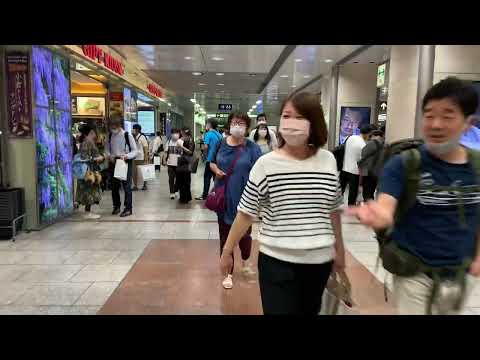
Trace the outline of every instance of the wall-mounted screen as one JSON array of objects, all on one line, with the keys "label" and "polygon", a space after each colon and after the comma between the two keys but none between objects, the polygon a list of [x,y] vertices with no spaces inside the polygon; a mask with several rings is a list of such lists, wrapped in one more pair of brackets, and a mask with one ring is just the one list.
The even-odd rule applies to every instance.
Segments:
[{"label": "wall-mounted screen", "polygon": [[353,135],[359,135],[362,126],[370,124],[371,112],[371,107],[346,106],[342,106],[340,116],[340,130],[339,143],[343,144],[347,137]]},{"label": "wall-mounted screen", "polygon": [[135,91],[130,89],[131,88],[124,88],[123,96],[124,104],[124,120],[127,121],[131,121],[136,122],[137,118],[137,95]]},{"label": "wall-mounted screen", "polygon": [[152,110],[139,110],[138,113],[138,120],[139,126],[140,124],[142,128],[142,132],[147,135],[154,135],[155,133],[155,112],[152,108]]},{"label": "wall-mounted screen", "polygon": [[84,97],[78,96],[76,99],[76,108],[77,112],[72,115],[89,116],[105,116],[105,98],[101,97]]}]

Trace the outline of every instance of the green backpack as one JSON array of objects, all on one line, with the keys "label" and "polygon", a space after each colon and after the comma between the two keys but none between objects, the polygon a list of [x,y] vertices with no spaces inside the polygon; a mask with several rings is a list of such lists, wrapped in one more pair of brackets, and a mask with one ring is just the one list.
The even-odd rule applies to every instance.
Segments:
[{"label": "green backpack", "polygon": [[[456,280],[460,283],[462,290],[462,295],[458,302],[457,306],[459,309],[464,298],[466,283],[466,274],[473,259],[465,259],[464,263],[458,266],[452,267],[444,267],[440,268],[430,266],[424,263],[416,256],[401,248],[392,240],[391,235],[395,225],[393,227],[375,232],[379,247],[379,259],[381,259],[384,267],[387,271],[395,275],[407,277],[413,276],[419,273],[427,273],[431,275],[434,281],[434,285],[428,306],[427,312],[431,314],[433,302],[441,280],[440,274],[446,270],[456,272]],[[421,173],[421,156],[418,148],[412,148],[400,153],[402,159],[405,171],[405,190],[398,202],[397,208],[394,217],[394,224],[399,224],[404,218],[410,209],[416,204],[418,191],[420,187]],[[478,180],[480,180],[480,152],[468,149],[468,161],[475,173]],[[461,188],[449,186],[430,185],[432,186],[422,186],[422,189],[436,191],[454,191],[458,193]],[[465,209],[461,201],[458,207],[459,220],[462,226],[466,226]],[[385,288],[385,299],[387,300],[386,286]],[[463,196],[458,196],[459,200],[463,199]],[[476,191],[480,191],[480,187]]]}]

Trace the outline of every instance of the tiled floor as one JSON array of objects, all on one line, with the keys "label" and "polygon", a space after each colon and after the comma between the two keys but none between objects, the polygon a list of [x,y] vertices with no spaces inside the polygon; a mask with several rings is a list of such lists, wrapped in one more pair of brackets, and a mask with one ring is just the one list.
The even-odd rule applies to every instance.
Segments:
[{"label": "tiled floor", "polygon": [[[100,207],[92,209],[103,216],[99,221],[83,221],[81,210],[70,218],[38,232],[22,233],[15,242],[0,240],[0,314],[261,314],[261,308],[257,277],[236,276],[234,290],[225,292],[221,287],[221,277],[218,271],[218,232],[215,214],[203,208],[199,201],[186,206],[169,199],[166,171],[162,167],[162,172],[150,186],[148,192],[134,192],[134,215],[125,219],[110,215],[111,209],[110,193],[105,193]],[[349,219],[344,219],[344,237],[348,251],[347,270],[353,285],[354,313],[365,314],[393,314],[394,310],[391,303],[384,303],[383,284],[386,275],[382,268],[375,272],[377,248],[371,231]],[[465,314],[480,314],[480,288],[477,287],[469,300]],[[200,194],[204,176],[200,171],[192,180],[193,196]]]}]

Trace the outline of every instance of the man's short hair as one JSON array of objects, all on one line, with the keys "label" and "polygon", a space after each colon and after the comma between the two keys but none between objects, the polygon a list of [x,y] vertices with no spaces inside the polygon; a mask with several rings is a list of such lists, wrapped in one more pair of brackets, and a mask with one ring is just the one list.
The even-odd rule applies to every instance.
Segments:
[{"label": "man's short hair", "polygon": [[137,131],[141,132],[142,128],[140,124],[134,124],[132,127],[132,129],[139,130]]},{"label": "man's short hair", "polygon": [[209,118],[206,123],[211,125],[212,129],[217,129],[218,125],[217,120],[214,118]]},{"label": "man's short hair", "polygon": [[454,77],[448,77],[431,87],[427,92],[423,99],[422,106],[424,112],[428,103],[433,100],[449,99],[457,105],[459,106],[465,117],[475,114],[476,111],[479,105],[479,101],[477,93],[471,83]]},{"label": "man's short hair", "polygon": [[110,116],[108,123],[109,126],[115,125],[116,126],[121,126],[122,124],[122,118],[120,116],[116,115],[111,115],[113,116]]},{"label": "man's short hair", "polygon": [[361,127],[360,132],[360,133],[364,135],[369,134],[370,134],[372,130],[370,125],[365,125]]}]

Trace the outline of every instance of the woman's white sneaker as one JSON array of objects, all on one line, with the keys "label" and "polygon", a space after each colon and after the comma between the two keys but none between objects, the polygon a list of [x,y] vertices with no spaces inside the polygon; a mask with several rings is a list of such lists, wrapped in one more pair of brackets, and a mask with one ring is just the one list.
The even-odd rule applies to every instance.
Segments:
[{"label": "woman's white sneaker", "polygon": [[84,215],[84,217],[85,219],[90,220],[95,220],[100,218],[101,216],[97,214],[90,212],[89,212]]},{"label": "woman's white sneaker", "polygon": [[225,289],[232,289],[233,287],[233,279],[231,274],[230,274],[223,280],[222,285]]}]

